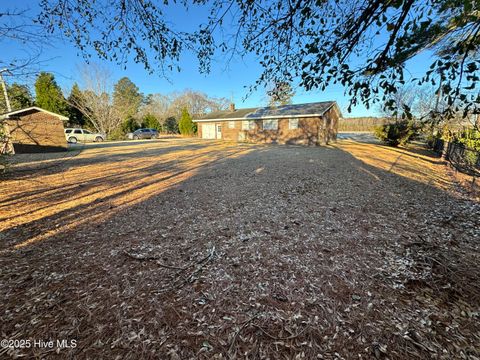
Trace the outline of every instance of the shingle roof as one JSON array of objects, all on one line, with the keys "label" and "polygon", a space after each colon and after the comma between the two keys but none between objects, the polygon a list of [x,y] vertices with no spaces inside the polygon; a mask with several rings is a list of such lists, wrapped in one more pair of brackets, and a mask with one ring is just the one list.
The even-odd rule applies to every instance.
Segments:
[{"label": "shingle roof", "polygon": [[56,116],[61,120],[65,121],[69,120],[69,118],[62,115],[51,112],[36,106],[32,106],[32,107],[25,108],[18,110],[8,112],[0,115],[0,119],[7,119],[13,115],[17,115],[34,110],[35,111],[47,113],[51,115]]},{"label": "shingle roof", "polygon": [[262,119],[269,118],[293,117],[297,116],[301,117],[312,116],[321,116],[333,106],[336,105],[336,101],[328,101],[326,102],[317,102],[300,104],[284,105],[276,107],[268,107],[250,108],[238,109],[234,111],[229,111],[229,110],[213,112],[205,115],[193,121],[222,120]]}]

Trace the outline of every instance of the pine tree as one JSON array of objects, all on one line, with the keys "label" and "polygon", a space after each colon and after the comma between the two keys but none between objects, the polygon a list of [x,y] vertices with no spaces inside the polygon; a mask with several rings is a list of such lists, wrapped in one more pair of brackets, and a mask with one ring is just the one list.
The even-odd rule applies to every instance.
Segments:
[{"label": "pine tree", "polygon": [[54,75],[46,72],[41,72],[37,78],[35,85],[35,91],[36,95],[35,104],[40,107],[48,111],[60,114],[68,115],[67,105],[61,90],[54,78]]},{"label": "pine tree", "polygon": [[161,125],[156,116],[152,114],[147,114],[143,117],[142,126],[144,128],[151,128],[155,129],[159,131],[161,130]]},{"label": "pine tree", "polygon": [[[28,107],[33,105],[33,99],[28,86],[16,83],[14,83],[10,86],[7,86],[7,91],[12,111],[13,111]],[[3,93],[1,93],[0,100],[0,113],[4,113],[8,111]]]},{"label": "pine tree", "polygon": [[114,86],[113,101],[113,105],[115,110],[120,118],[120,119],[125,120],[131,117],[136,117],[140,106],[143,100],[143,94],[139,93],[139,88],[127,77],[122,77]]},{"label": "pine tree", "polygon": [[73,84],[69,97],[67,98],[69,123],[81,126],[85,125],[86,119],[83,113],[79,110],[78,106],[82,103],[83,95],[77,83]]},{"label": "pine tree", "polygon": [[182,111],[181,117],[178,125],[180,133],[183,135],[193,135],[196,131],[196,127],[192,120],[191,116],[188,112],[186,108],[185,107]]}]

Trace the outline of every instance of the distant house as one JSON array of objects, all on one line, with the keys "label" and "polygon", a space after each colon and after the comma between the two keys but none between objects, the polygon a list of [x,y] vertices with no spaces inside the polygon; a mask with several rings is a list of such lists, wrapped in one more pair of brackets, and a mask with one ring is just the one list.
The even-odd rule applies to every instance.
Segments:
[{"label": "distant house", "polygon": [[210,113],[200,118],[192,120],[198,125],[198,136],[205,139],[220,139],[238,141],[275,143],[286,144],[303,144],[307,145],[324,144],[336,140],[338,123],[341,113],[336,102],[329,101],[327,102],[320,102],[257,108],[236,109],[232,103],[229,110]]},{"label": "distant house", "polygon": [[5,132],[10,139],[15,153],[47,152],[64,151],[68,148],[64,132],[64,122],[68,120],[67,117],[36,107],[30,107],[23,109],[13,111],[0,115],[0,126],[3,126]]}]

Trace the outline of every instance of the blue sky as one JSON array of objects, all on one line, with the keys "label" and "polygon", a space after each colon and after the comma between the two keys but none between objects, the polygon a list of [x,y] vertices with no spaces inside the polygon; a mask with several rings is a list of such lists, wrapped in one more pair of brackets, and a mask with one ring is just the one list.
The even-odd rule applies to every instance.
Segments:
[{"label": "blue sky", "polygon": [[[248,92],[247,88],[254,83],[261,72],[261,68],[254,56],[241,59],[233,59],[227,66],[225,58],[217,56],[213,63],[210,74],[200,74],[195,56],[186,53],[181,62],[181,72],[171,72],[168,81],[157,74],[149,74],[142,65],[129,61],[125,68],[114,63],[97,60],[94,56],[93,61],[103,64],[109,68],[115,81],[124,76],[129,77],[140,89],[144,94],[153,93],[168,93],[176,91],[181,91],[187,88],[204,92],[211,96],[232,99],[238,108],[245,107],[265,106],[267,101],[263,88],[244,99]],[[49,60],[42,64],[41,70],[55,73],[57,81],[64,90],[68,91],[73,83],[80,80],[78,72],[78,66],[83,63],[83,59],[76,48],[68,42],[58,39],[52,43],[50,47],[46,48],[42,57]],[[368,110],[361,106],[354,108],[351,114],[346,113],[348,98],[344,96],[343,86],[333,85],[324,91],[315,90],[308,92],[300,88],[295,89],[294,103],[333,100],[337,101],[345,116],[373,116],[378,115],[375,108]],[[168,15],[172,22],[184,30],[190,30],[196,24],[190,19],[203,17],[198,8],[192,8],[187,14],[174,8]],[[428,54],[424,54],[409,62],[406,70],[414,76],[420,76],[430,64],[431,60]],[[11,58],[17,56],[26,50],[20,44],[16,43],[4,49],[4,58]],[[27,0],[18,0],[15,5],[17,9],[30,8],[32,15],[37,11],[36,2]],[[6,79],[10,82],[14,79]]]}]

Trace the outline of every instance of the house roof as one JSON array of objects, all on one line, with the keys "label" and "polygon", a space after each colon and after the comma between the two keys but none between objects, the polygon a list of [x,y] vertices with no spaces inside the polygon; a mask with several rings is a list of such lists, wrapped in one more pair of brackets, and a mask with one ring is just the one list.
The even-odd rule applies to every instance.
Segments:
[{"label": "house roof", "polygon": [[196,122],[205,122],[213,120],[219,121],[226,120],[250,120],[261,119],[280,118],[303,117],[323,116],[333,105],[338,107],[335,101],[328,101],[324,102],[316,102],[300,104],[283,105],[275,107],[264,107],[239,109],[232,111],[228,110],[212,112],[192,121]]},{"label": "house roof", "polygon": [[59,118],[60,120],[67,121],[69,120],[69,118],[62,115],[51,112],[36,106],[31,106],[33,107],[30,107],[5,113],[1,115],[0,114],[0,119],[6,119],[10,118],[14,115],[20,115],[20,114],[34,110],[41,112],[43,112]]}]

